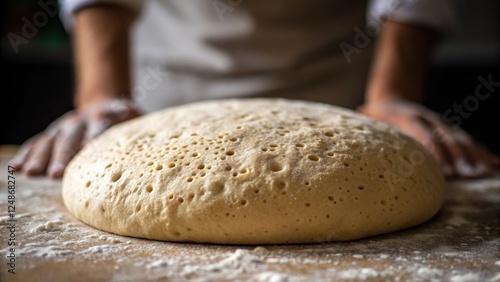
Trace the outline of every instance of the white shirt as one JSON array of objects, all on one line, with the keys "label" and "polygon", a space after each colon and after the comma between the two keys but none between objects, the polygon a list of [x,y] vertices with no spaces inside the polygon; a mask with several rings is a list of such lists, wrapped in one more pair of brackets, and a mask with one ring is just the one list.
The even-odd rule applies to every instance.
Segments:
[{"label": "white shirt", "polygon": [[267,97],[275,96],[324,102],[352,108],[362,103],[366,77],[372,53],[371,43],[379,31],[381,21],[385,18],[419,25],[443,31],[449,29],[452,23],[450,6],[447,0],[373,0],[367,5],[366,1],[326,0],[303,1],[223,0],[190,1],[180,0],[66,0],[62,2],[62,16],[67,26],[71,26],[71,14],[87,6],[103,3],[123,5],[133,10],[142,11],[134,30],[133,39],[134,77],[133,96],[144,110],[152,111],[175,105],[206,99],[259,96]]}]

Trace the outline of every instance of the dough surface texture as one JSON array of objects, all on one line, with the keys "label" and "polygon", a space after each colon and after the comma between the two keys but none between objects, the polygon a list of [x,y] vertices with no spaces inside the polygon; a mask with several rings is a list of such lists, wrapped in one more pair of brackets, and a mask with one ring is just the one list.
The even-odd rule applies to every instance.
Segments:
[{"label": "dough surface texture", "polygon": [[348,110],[324,104],[280,99],[236,99],[202,102],[166,109],[114,126],[84,147],[70,163],[63,176],[63,200],[70,212],[83,222],[102,230],[121,235],[169,241],[218,243],[227,244],[277,244],[319,242],[356,239],[411,227],[424,222],[436,214],[443,202],[445,183],[439,167],[427,150],[413,139],[389,126]]}]

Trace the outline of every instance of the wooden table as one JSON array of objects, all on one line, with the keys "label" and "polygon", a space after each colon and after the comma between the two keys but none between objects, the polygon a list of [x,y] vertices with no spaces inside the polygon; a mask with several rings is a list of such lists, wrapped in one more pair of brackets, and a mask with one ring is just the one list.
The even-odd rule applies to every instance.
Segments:
[{"label": "wooden table", "polygon": [[11,253],[6,241],[11,235],[8,226],[7,205],[7,165],[4,157],[0,162],[0,209],[1,237],[0,281],[235,281],[389,281],[500,281],[500,175],[488,179],[474,180],[463,180],[450,182],[446,202],[440,213],[430,221],[418,227],[386,235],[350,242],[258,247],[168,243],[118,236],[97,230],[80,222],[67,212],[61,198],[61,182],[42,178],[29,178],[15,172],[16,183],[15,242],[15,274],[8,273],[8,257]]}]

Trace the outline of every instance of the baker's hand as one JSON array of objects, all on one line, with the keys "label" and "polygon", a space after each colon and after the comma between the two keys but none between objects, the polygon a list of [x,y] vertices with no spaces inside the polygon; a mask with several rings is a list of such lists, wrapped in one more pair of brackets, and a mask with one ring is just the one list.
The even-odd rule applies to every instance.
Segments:
[{"label": "baker's hand", "polygon": [[394,126],[413,137],[425,146],[434,156],[441,166],[444,174],[449,177],[455,176],[464,177],[480,177],[491,175],[499,163],[499,159],[485,148],[473,140],[471,136],[459,128],[453,128],[442,121],[438,114],[418,104],[404,100],[390,100],[383,102],[378,102],[374,104],[367,104],[358,108],[358,111],[373,118]]},{"label": "baker's hand", "polygon": [[130,100],[109,100],[109,101],[93,104],[83,109],[71,111],[67,113],[49,125],[45,131],[33,137],[24,143],[15,157],[8,164],[12,166],[28,175],[33,175],[46,174],[53,178],[58,178],[62,176],[65,168],[74,155],[88,142],[111,126],[118,123],[137,117],[140,113]]}]

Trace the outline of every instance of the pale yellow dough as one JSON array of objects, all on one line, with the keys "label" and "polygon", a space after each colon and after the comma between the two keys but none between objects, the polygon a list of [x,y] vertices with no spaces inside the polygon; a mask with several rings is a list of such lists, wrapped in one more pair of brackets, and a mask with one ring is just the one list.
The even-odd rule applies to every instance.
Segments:
[{"label": "pale yellow dough", "polygon": [[122,235],[170,241],[203,242],[230,244],[272,244],[318,242],[355,239],[402,229],[425,222],[438,211],[443,201],[445,182],[438,166],[430,154],[416,141],[393,128],[348,110],[324,104],[278,99],[239,99],[203,102],[167,109],[113,127],[85,147],[70,163],[63,178],[63,199],[70,212],[84,222],[99,229]]}]

